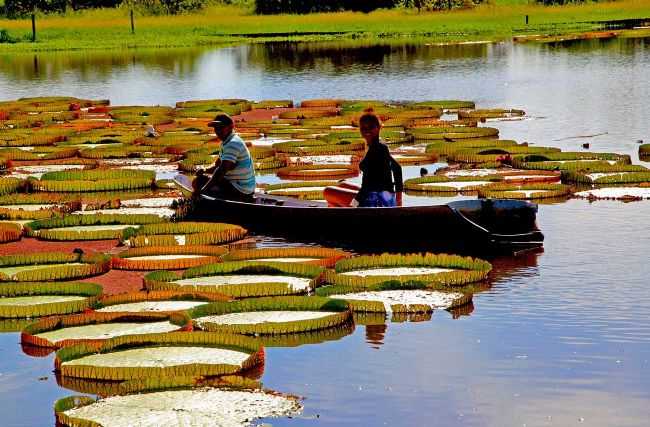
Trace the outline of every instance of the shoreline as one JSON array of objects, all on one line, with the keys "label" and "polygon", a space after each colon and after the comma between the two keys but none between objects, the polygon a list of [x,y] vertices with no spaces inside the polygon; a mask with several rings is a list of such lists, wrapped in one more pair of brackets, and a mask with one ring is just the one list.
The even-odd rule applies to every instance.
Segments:
[{"label": "shoreline", "polygon": [[[532,35],[579,38],[578,34],[607,31],[634,32],[633,27],[647,27],[636,31],[643,37],[650,37],[650,3],[637,0],[626,0],[619,2],[561,6],[513,5],[486,5],[467,10],[459,10],[418,14],[407,10],[383,10],[367,14],[347,12],[303,15],[248,15],[245,10],[233,7],[214,7],[193,15],[135,17],[135,34],[131,34],[129,22],[124,10],[116,9],[98,9],[62,16],[36,17],[37,42],[25,41],[31,38],[31,20],[0,20],[0,30],[6,30],[15,43],[0,43],[0,55],[46,52],[189,48],[194,47],[224,47],[249,43],[280,42],[306,42],[317,41],[384,44],[396,43],[445,44],[489,43],[511,41],[520,42]],[[524,23],[527,15],[530,23]]]}]

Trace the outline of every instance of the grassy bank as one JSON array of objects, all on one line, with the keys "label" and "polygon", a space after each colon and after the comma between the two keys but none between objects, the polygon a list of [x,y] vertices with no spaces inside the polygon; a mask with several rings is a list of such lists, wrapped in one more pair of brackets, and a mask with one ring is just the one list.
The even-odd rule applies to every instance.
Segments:
[{"label": "grassy bank", "polygon": [[[31,43],[31,22],[27,20],[0,20],[0,30],[7,30],[10,36],[19,42],[0,44],[0,52],[22,52],[54,50],[179,47],[283,39],[302,40],[348,38],[413,38],[436,42],[444,42],[506,39],[518,34],[532,34],[541,33],[558,34],[595,29],[600,26],[593,22],[613,20],[650,17],[650,0],[624,0],[615,2],[549,7],[525,4],[512,0],[505,0],[502,4],[486,5],[470,10],[418,14],[412,11],[401,10],[379,11],[368,14],[346,12],[328,14],[262,16],[251,15],[250,10],[234,7],[212,7],[200,13],[189,15],[136,17],[136,33],[131,35],[128,13],[122,10],[94,10],[60,16],[40,17],[37,22],[37,43]],[[529,15],[529,25],[525,24],[525,15]]]}]

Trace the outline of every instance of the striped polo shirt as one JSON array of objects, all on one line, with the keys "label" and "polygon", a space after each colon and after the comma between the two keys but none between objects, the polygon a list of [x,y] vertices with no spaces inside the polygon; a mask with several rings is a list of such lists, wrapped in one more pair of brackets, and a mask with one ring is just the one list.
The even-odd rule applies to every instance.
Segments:
[{"label": "striped polo shirt", "polygon": [[238,135],[233,132],[222,142],[220,157],[222,161],[230,161],[235,163],[235,168],[227,172],[224,176],[237,190],[245,194],[250,194],[254,193],[256,187],[254,165],[250,153],[243,140]]}]

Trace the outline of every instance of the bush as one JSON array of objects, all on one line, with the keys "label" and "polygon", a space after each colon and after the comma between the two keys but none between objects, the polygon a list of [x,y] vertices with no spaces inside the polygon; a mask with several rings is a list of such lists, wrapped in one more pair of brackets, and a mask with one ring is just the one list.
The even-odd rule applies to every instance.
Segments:
[{"label": "bush", "polygon": [[93,8],[113,8],[119,6],[122,2],[122,0],[70,0],[71,7],[75,10]]},{"label": "bush", "polygon": [[11,36],[7,30],[2,29],[1,31],[0,29],[0,44],[5,43],[16,43],[17,41],[18,40],[12,37]]},{"label": "bush", "polygon": [[270,14],[293,13],[304,14],[318,12],[333,12],[345,10],[365,12],[366,13],[376,9],[385,8],[393,8],[400,2],[397,0],[376,0],[372,2],[363,2],[352,0],[323,0],[319,1],[309,0],[255,0],[255,12],[259,14]]},{"label": "bush", "polygon": [[67,4],[67,0],[5,0],[5,10],[7,17],[13,18],[27,15],[36,11],[40,11],[46,13],[62,13],[66,11]]},{"label": "bush", "polygon": [[[209,0],[126,0],[121,3],[127,7],[137,9],[146,14],[177,14],[195,11],[204,8],[207,4]],[[86,0],[91,2],[94,0]]]}]

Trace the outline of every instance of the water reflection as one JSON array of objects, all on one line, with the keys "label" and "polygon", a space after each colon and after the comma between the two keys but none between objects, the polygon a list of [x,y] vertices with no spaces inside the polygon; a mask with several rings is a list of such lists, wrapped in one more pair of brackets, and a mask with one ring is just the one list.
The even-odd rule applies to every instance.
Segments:
[{"label": "water reflection", "polygon": [[[437,309],[429,322],[389,322],[383,315],[373,318],[357,317],[359,328],[313,345],[268,348],[264,386],[306,396],[306,417],[318,415],[317,425],[427,425],[498,426],[547,425],[634,426],[647,425],[650,376],[650,293],[647,286],[650,269],[648,262],[650,203],[590,202],[574,199],[564,203],[540,206],[539,223],[546,236],[545,252],[492,259],[494,268],[487,286],[474,296],[474,303],[447,314]],[[650,140],[650,58],[647,40],[596,40],[565,44],[468,46],[448,48],[403,45],[351,46],[296,44],[242,46],[236,48],[147,53],[135,52],[42,54],[0,59],[0,99],[56,93],[110,99],[119,104],[173,104],[176,100],[212,97],[287,98],[332,97],[396,99],[468,98],[484,106],[523,107],[535,120],[495,123],[504,137],[580,151],[586,134],[592,150],[629,153],[636,159],[637,139]],[[53,357],[33,358],[22,354],[17,333],[0,335],[0,397],[4,425],[43,425],[51,420],[51,404],[70,392],[58,388],[51,375]],[[303,420],[273,420],[275,426],[309,423]],[[16,329],[17,325],[4,323],[2,330]]]}]

